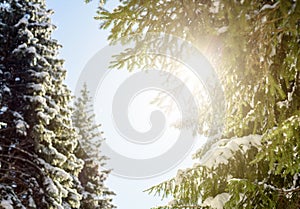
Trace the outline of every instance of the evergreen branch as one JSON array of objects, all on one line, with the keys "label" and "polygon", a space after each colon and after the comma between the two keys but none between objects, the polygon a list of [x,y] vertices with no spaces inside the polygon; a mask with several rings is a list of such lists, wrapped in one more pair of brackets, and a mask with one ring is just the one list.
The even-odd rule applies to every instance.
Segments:
[{"label": "evergreen branch", "polygon": [[[1,154],[0,153],[0,157],[4,157],[10,159],[14,159],[25,162],[29,164],[35,168],[39,171],[40,171],[40,173],[44,174],[43,170],[40,168],[33,162],[23,158],[9,155]],[[8,162],[6,160],[6,163],[10,165],[14,163]]]},{"label": "evergreen branch", "polygon": [[296,192],[300,192],[300,187],[295,187],[297,188],[283,189],[278,189],[279,192],[283,194],[292,193]]}]

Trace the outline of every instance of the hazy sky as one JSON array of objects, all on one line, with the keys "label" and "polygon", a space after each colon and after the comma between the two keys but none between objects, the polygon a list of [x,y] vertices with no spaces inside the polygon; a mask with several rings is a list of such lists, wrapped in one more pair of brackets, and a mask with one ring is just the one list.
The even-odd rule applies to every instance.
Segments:
[{"label": "hazy sky", "polygon": [[[58,28],[54,33],[54,37],[64,46],[60,51],[60,56],[66,60],[65,67],[68,70],[66,83],[74,92],[78,78],[85,65],[94,54],[108,44],[106,40],[109,31],[103,31],[99,29],[99,22],[93,19],[97,5],[97,0],[90,4],[86,5],[83,0],[62,1],[60,0],[48,0],[47,3],[49,8],[53,9],[55,13],[52,17],[54,23]],[[166,203],[166,201],[161,202],[159,197],[154,197],[143,192],[141,192],[149,187],[169,178],[175,176],[178,168],[176,168],[161,176],[155,178],[139,180],[134,180],[124,179],[116,176],[110,175],[107,184],[110,189],[116,192],[117,196],[114,199],[114,204],[120,209],[147,209],[154,206]],[[189,159],[178,167],[185,167],[192,163]],[[108,130],[112,128],[113,124],[103,124],[103,127]],[[112,5],[117,3],[119,1],[114,0],[110,1]],[[106,135],[107,140],[111,139]],[[113,7],[108,4],[108,8]]]}]

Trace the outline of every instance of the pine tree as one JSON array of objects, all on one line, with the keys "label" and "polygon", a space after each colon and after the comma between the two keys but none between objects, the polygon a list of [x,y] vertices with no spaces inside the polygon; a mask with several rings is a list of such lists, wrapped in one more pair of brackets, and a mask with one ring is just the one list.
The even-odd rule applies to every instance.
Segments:
[{"label": "pine tree", "polygon": [[[153,187],[149,191],[161,194],[165,197],[171,194],[174,199],[169,205],[162,208],[236,208],[300,208],[300,202],[300,136],[300,89],[300,64],[299,60],[300,52],[300,1],[283,1],[277,0],[271,1],[238,1],[216,0],[200,1],[196,0],[180,1],[146,1],[130,0],[121,2],[119,6],[111,12],[100,7],[97,18],[101,21],[101,28],[106,29],[111,27],[110,41],[114,42],[123,37],[140,33],[147,34],[154,32],[176,35],[192,43],[209,58],[219,75],[224,89],[227,105],[225,123],[226,127],[220,139],[214,144],[208,144],[195,154],[195,166],[185,170],[179,170],[176,177]],[[130,71],[138,65],[142,66],[148,62],[144,49],[148,48],[165,47],[172,46],[171,50],[180,55],[181,46],[175,47],[173,40],[167,39],[147,45],[143,38],[136,38],[137,46],[145,46],[141,48],[127,49],[117,60],[120,64],[114,66],[127,66]],[[128,52],[135,53],[127,57]],[[198,134],[203,134],[201,127]],[[215,206],[218,201],[222,205]],[[199,118],[200,123],[205,119]]]},{"label": "pine tree", "polygon": [[63,60],[57,59],[59,45],[56,40],[51,38],[51,34],[55,27],[50,20],[51,10],[46,10],[45,0],[0,0],[0,119],[1,123],[0,136],[0,208],[17,208],[79,208],[81,196],[77,191],[79,182],[77,177],[84,163],[73,154],[78,142],[78,137],[72,125],[69,103],[71,99],[70,92],[63,83],[66,72],[63,68]]},{"label": "pine tree", "polygon": [[76,150],[76,156],[79,158],[84,160],[84,166],[82,170],[79,175],[79,179],[82,187],[81,191],[83,198],[81,202],[81,209],[108,209],[115,208],[112,202],[111,196],[116,194],[107,188],[104,184],[110,172],[111,171],[103,169],[103,167],[107,158],[100,153],[100,146],[103,141],[102,134],[98,129],[101,126],[95,124],[95,116],[93,113],[93,107],[91,103],[91,98],[86,84],[84,84],[80,97],[76,100],[74,104],[75,108],[73,115],[73,121],[74,127],[78,128],[79,136],[81,137],[80,142]]}]

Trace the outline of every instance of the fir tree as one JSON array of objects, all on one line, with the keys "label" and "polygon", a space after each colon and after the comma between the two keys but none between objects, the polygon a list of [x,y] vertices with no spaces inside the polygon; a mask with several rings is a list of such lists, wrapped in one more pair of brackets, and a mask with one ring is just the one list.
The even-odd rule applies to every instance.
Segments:
[{"label": "fir tree", "polygon": [[45,0],[0,0],[0,119],[1,123],[0,136],[0,208],[79,208],[81,196],[76,189],[79,183],[77,177],[84,163],[74,155],[74,151],[77,146],[78,140],[76,132],[72,125],[69,103],[71,98],[70,92],[63,83],[66,72],[63,68],[63,60],[56,58],[60,46],[57,41],[51,38],[51,34],[55,27],[50,20],[51,10],[46,10]]},{"label": "fir tree", "polygon": [[95,116],[93,113],[93,107],[91,103],[91,98],[86,84],[84,84],[80,97],[74,102],[75,110],[73,114],[73,122],[74,126],[78,129],[79,135],[81,137],[80,142],[76,150],[76,156],[84,160],[84,166],[82,170],[79,175],[79,179],[82,187],[81,191],[83,198],[81,202],[81,209],[108,209],[115,208],[111,202],[112,200],[111,196],[115,193],[111,191],[104,185],[110,171],[102,168],[105,164],[106,157],[100,154],[100,148],[102,141],[103,143],[102,133],[98,130],[100,126],[95,124]]},{"label": "fir tree", "polygon": [[[175,178],[153,187],[149,191],[161,194],[165,197],[171,194],[174,199],[169,205],[161,208],[218,208],[222,207],[229,208],[300,208],[300,154],[300,112],[300,64],[299,60],[300,52],[300,6],[299,1],[282,1],[278,0],[270,1],[236,1],[218,0],[198,1],[194,0],[182,1],[146,1],[130,0],[121,2],[119,6],[111,12],[100,7],[97,19],[101,20],[101,28],[106,29],[111,27],[110,41],[113,42],[122,37],[139,33],[163,32],[178,36],[192,43],[209,58],[218,73],[224,88],[227,104],[225,124],[227,128],[221,133],[222,137],[214,144],[208,144],[195,154],[195,166],[184,171],[180,170]],[[117,66],[127,66],[131,70],[148,62],[145,56],[144,48],[166,47],[171,46],[175,54],[180,54],[181,46],[173,47],[172,40],[166,39],[161,43],[155,42],[148,46],[141,37],[136,45],[142,48],[128,49],[119,57]],[[206,118],[199,118],[200,123]],[[203,134],[201,127],[198,134]],[[217,201],[222,204],[216,206]],[[135,53],[129,56],[128,52]]]}]

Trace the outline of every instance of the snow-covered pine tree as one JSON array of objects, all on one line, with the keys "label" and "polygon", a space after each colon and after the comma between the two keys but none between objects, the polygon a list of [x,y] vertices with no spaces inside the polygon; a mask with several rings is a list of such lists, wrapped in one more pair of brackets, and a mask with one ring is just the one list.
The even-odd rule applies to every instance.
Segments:
[{"label": "snow-covered pine tree", "polygon": [[83,161],[77,158],[74,153],[78,140],[78,136],[72,125],[71,114],[69,103],[71,99],[70,92],[63,83],[66,72],[63,68],[63,61],[57,58],[58,49],[60,46],[57,41],[51,38],[51,34],[55,27],[50,20],[51,10],[46,10],[45,0],[0,0],[0,119],[1,123],[0,136],[0,207],[5,209],[36,208],[63,208],[68,209],[80,207],[81,196],[76,189],[79,182],[77,177],[83,166]]},{"label": "snow-covered pine tree", "polygon": [[[171,195],[174,199],[170,204],[160,208],[300,208],[300,112],[300,59],[300,2],[293,0],[270,0],[266,1],[254,0],[221,0],[149,1],[129,0],[122,1],[118,7],[110,12],[100,7],[97,19],[101,20],[101,29],[111,28],[110,41],[114,42],[120,38],[140,33],[162,32],[178,36],[192,43],[208,57],[218,73],[224,88],[227,104],[226,128],[222,134],[222,138],[214,144],[206,146],[195,154],[195,166],[185,170],[179,170],[176,177],[153,187],[149,191],[160,194],[164,197]],[[148,63],[150,59],[145,59],[145,52],[138,49],[134,50],[135,54],[125,57],[119,55],[119,66],[126,66],[130,70]],[[164,43],[157,43],[141,48],[154,47],[166,47],[166,50],[173,50],[175,54],[180,55],[181,46],[175,47],[173,40],[166,39]],[[145,42],[142,38],[136,46],[145,46]],[[199,118],[200,124],[205,118]],[[127,56],[128,48],[123,55]]]},{"label": "snow-covered pine tree", "polygon": [[95,116],[93,112],[92,98],[89,96],[89,92],[86,84],[84,84],[81,93],[80,97],[78,97],[74,104],[75,108],[73,115],[73,124],[78,130],[80,138],[79,143],[76,150],[76,156],[79,158],[84,160],[84,166],[82,170],[79,175],[79,179],[81,183],[82,188],[81,192],[83,198],[81,202],[81,209],[108,209],[115,208],[112,202],[112,195],[116,195],[105,186],[105,182],[111,170],[104,169],[105,161],[107,158],[101,154],[100,149],[101,144],[103,141],[102,134],[99,130],[100,125],[95,125]]}]

